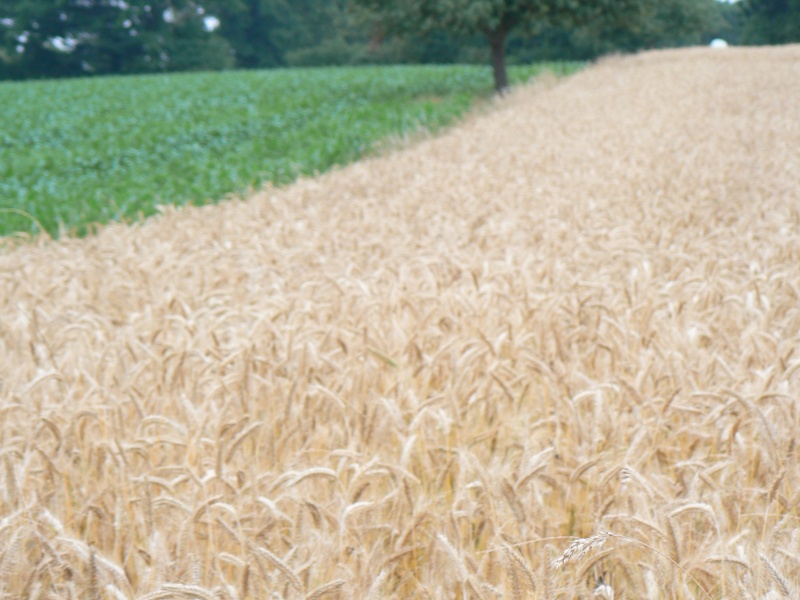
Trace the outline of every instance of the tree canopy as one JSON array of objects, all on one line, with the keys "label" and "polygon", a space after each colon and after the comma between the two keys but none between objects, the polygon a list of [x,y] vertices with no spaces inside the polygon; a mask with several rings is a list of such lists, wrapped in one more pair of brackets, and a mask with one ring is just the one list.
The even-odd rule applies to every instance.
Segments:
[{"label": "tree canopy", "polygon": [[531,33],[546,25],[578,26],[586,23],[612,21],[621,23],[635,18],[645,0],[409,0],[354,0],[355,4],[369,11],[380,28],[389,33],[429,32],[441,30],[468,35],[482,35],[489,44],[496,90],[501,91],[508,86],[506,67],[506,43],[512,31],[521,29]]},{"label": "tree canopy", "polygon": [[424,0],[4,0],[0,5],[0,79],[196,70],[380,63],[461,63],[493,62],[497,88],[505,87],[504,62],[563,59],[591,59],[605,52],[704,43],[717,36],[744,43],[783,43],[800,39],[800,0],[746,0],[733,4],[711,0]]},{"label": "tree canopy", "polygon": [[204,21],[205,9],[191,0],[7,0],[0,11],[4,12],[2,28],[7,71],[42,77],[67,76],[85,74],[107,74],[186,70],[196,68],[223,68],[233,66],[228,43],[219,36],[207,31]]},{"label": "tree canopy", "polygon": [[742,36],[745,43],[760,44],[778,44],[800,42],[800,0],[744,0],[740,3],[743,10],[743,27]]}]

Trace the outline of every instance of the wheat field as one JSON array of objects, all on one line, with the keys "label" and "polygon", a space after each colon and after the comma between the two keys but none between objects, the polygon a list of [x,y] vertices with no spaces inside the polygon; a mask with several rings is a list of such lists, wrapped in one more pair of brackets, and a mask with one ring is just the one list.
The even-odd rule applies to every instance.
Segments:
[{"label": "wheat field", "polygon": [[572,77],[519,88],[446,133],[409,142],[335,172],[211,207],[172,209],[137,225],[110,225],[87,239],[5,241],[0,267],[0,598],[116,599],[643,598],[797,598],[800,594],[800,350],[800,46],[777,48],[663,51],[603,61]]}]

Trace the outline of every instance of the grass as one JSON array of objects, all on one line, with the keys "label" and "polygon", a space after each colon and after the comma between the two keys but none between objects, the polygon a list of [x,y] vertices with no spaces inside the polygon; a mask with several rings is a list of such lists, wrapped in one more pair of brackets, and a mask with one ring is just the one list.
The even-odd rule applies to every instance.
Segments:
[{"label": "grass", "polygon": [[521,88],[456,126],[407,147],[248,197],[199,207],[170,208],[134,227],[114,223],[85,238],[11,240],[0,254],[0,599],[205,600],[321,600],[434,598],[466,600],[772,599],[800,597],[800,215],[799,47],[665,50],[603,61],[567,79]]},{"label": "grass", "polygon": [[[267,183],[284,184],[303,174],[322,172],[362,156],[386,136],[402,136],[422,128],[434,130],[451,123],[491,90],[490,74],[485,68],[461,66],[435,67],[348,68],[188,74],[0,84],[0,236],[22,231],[36,234],[41,226],[52,236],[63,230],[83,235],[91,223],[133,219],[154,213],[158,204],[203,203]],[[546,69],[569,73],[579,66],[567,63],[511,68],[511,78],[518,83]]]}]

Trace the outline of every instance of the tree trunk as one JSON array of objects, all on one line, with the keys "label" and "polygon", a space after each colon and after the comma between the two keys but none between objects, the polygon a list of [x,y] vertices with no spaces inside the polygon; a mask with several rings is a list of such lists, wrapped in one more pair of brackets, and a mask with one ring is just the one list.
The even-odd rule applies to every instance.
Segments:
[{"label": "tree trunk", "polygon": [[508,90],[509,86],[506,64],[505,45],[507,36],[507,32],[502,30],[493,32],[488,36],[490,42],[495,90],[498,94],[502,94]]}]

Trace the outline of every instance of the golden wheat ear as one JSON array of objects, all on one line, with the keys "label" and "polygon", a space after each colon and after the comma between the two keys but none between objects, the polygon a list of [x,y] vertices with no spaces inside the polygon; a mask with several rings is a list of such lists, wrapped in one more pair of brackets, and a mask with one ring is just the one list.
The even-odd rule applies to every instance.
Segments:
[{"label": "golden wheat ear", "polygon": [[569,562],[581,560],[585,555],[591,551],[601,548],[612,534],[609,532],[604,532],[594,536],[574,540],[560,556],[552,562],[552,568],[559,569]]},{"label": "golden wheat ear", "polygon": [[513,91],[452,130],[324,175],[220,205],[170,210],[133,227],[111,226],[88,238],[0,245],[0,598],[288,600],[520,599],[735,599],[800,598],[800,462],[797,458],[800,427],[800,46],[650,52],[602,61],[565,80]]}]

